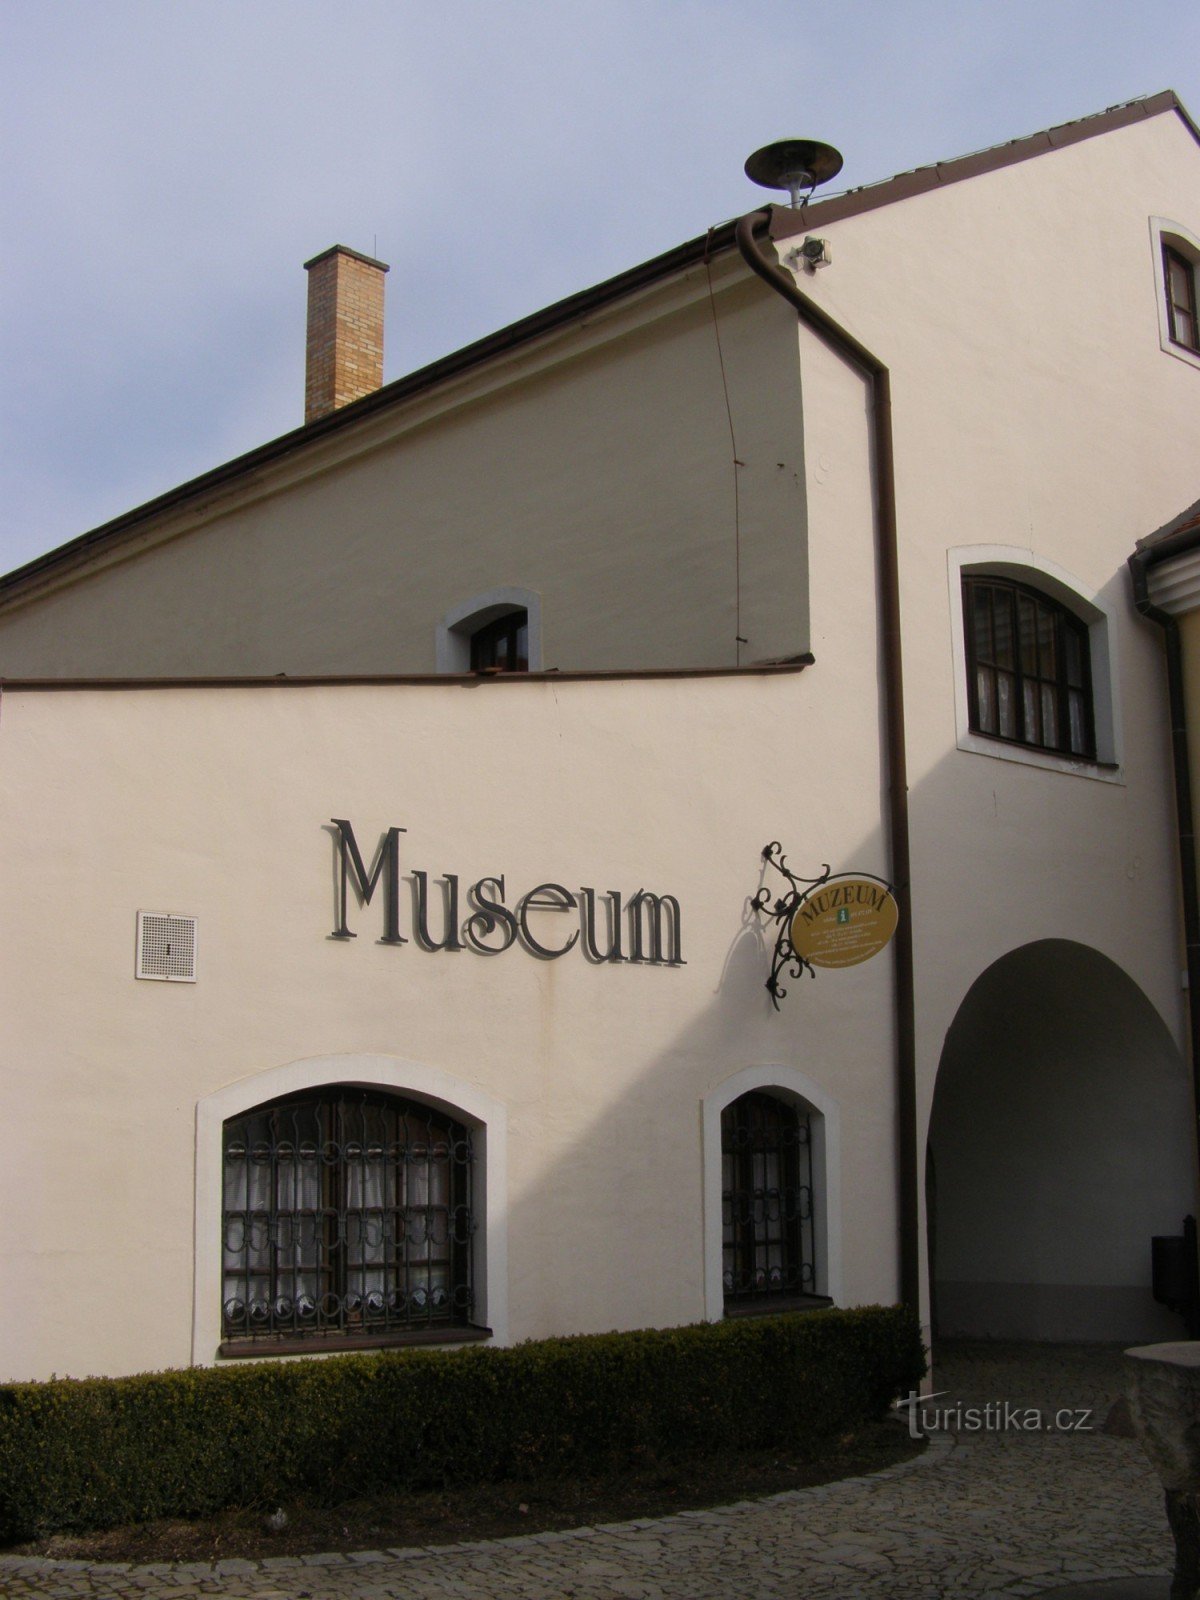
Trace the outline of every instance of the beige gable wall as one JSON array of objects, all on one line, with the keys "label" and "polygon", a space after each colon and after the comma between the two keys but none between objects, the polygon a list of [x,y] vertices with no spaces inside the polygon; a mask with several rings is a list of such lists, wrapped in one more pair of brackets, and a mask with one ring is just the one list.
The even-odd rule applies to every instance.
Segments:
[{"label": "beige gable wall", "polygon": [[[1185,1015],[1161,641],[1130,606],[1126,560],[1133,543],[1194,500],[1200,447],[1200,370],[1161,348],[1158,312],[1160,259],[1148,219],[1162,215],[1200,233],[1200,151],[1177,117],[1167,116],[828,226],[832,266],[796,276],[801,288],[891,368],[912,841],[920,1158],[947,1036],[977,979],[1014,953],[1047,940],[1110,959],[1134,977],[1179,1041]],[[964,748],[965,676],[957,598],[961,564],[975,560],[1025,567],[1031,583],[1066,586],[1085,611],[1104,613],[1115,740],[1109,766],[1019,759]],[[1089,1208],[1089,1136],[1034,1117],[1015,1130],[995,1125],[994,1140],[1025,1139],[1028,1147],[995,1152],[995,1179],[977,1165],[976,1208],[996,1234],[952,1245],[964,1215],[949,1216],[940,1271],[989,1314],[1036,1306],[1024,1334],[1074,1337],[1114,1333],[1096,1294],[1097,1260],[1067,1209],[1036,1201],[1039,1169]],[[1179,1057],[1164,1066],[1149,1027],[1143,1037],[1108,1041],[1110,1060],[1069,1060],[1046,1031],[1035,1055],[1050,1098],[1095,1075],[1079,1104],[1121,1105],[1111,1179],[1139,1191],[1139,1213],[1119,1223],[1120,1283],[1147,1283],[1151,1232],[1175,1233],[1195,1194],[1186,1066]],[[848,505],[862,476],[860,425],[867,389],[811,333],[800,333],[812,578],[812,644],[818,663],[836,668],[825,632],[838,607],[861,603],[863,593],[837,571]],[[982,1039],[975,1062],[981,1094],[968,1118],[978,1132],[1011,1067]],[[1132,967],[1131,924],[1154,925],[1155,963]],[[1051,945],[1044,959],[1022,957],[1015,969],[1054,985]],[[859,737],[874,737],[864,704],[851,713]],[[1106,909],[1090,893],[1102,880],[1114,891]],[[1026,987],[1031,1018],[1046,1006]]]},{"label": "beige gable wall", "polygon": [[[834,264],[798,279],[803,289],[887,363],[892,375],[908,749],[918,903],[935,907],[946,937],[928,928],[943,976],[928,990],[926,1050],[935,1056],[960,996],[999,950],[992,928],[963,902],[963,889],[1020,896],[1096,829],[1083,856],[1092,862],[1120,839],[1132,894],[1161,893],[1174,874],[1160,643],[1129,605],[1126,559],[1134,541],[1194,500],[1200,445],[1200,370],[1160,348],[1157,309],[1159,267],[1148,218],[1165,215],[1200,230],[1200,150],[1176,115],[1166,115],[826,227]],[[1083,778],[957,749],[954,583],[948,551],[975,546],[982,561],[999,550],[1071,582],[1077,596],[1109,611],[1111,666],[1120,760],[1117,769]],[[850,384],[812,334],[802,334],[810,535],[814,565],[835,561],[847,472],[854,473],[832,418],[854,405]],[[947,837],[960,837],[977,865],[964,881],[964,856],[945,850]],[[813,647],[820,662],[825,612],[814,594]],[[1181,1015],[1181,996],[1173,989],[1164,1009]],[[1037,871],[1013,873],[1018,856]],[[947,925],[944,907],[965,906]],[[1083,930],[1103,947],[1103,929]]]},{"label": "beige gable wall", "polygon": [[[799,387],[791,316],[726,261],[711,302],[702,270],[401,408],[322,442],[194,511],[164,515],[99,574],[0,616],[0,672],[7,676],[418,673],[434,671],[437,620],[473,595],[506,585],[540,594],[545,666],[584,669],[735,664],[740,566],[742,662],[793,655],[807,647],[804,496]],[[719,317],[724,378],[713,323]],[[734,464],[730,413],[741,466]]]}]

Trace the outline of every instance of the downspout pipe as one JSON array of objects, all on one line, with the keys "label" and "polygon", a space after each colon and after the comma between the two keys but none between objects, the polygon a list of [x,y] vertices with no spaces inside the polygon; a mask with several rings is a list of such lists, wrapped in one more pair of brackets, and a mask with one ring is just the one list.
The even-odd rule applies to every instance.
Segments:
[{"label": "downspout pipe", "polygon": [[827,347],[868,381],[871,397],[871,426],[876,485],[874,521],[879,592],[886,757],[887,806],[891,875],[900,912],[893,943],[895,984],[896,1046],[897,1160],[900,1300],[916,1313],[920,1305],[918,1156],[916,1110],[915,994],[911,905],[911,866],[903,686],[890,374],[888,366],[799,289],[791,276],[762,253],[757,240],[770,229],[771,211],[766,209],[744,215],[736,224],[735,238],[740,254],[752,271],[794,308],[801,322],[815,333]]},{"label": "downspout pipe", "polygon": [[1175,796],[1175,803],[1188,991],[1188,1027],[1190,1043],[1193,1121],[1196,1133],[1196,1151],[1200,1160],[1200,893],[1197,886],[1197,864],[1181,638],[1177,618],[1152,602],[1149,592],[1149,569],[1162,561],[1196,547],[1200,540],[1194,530],[1176,539],[1165,539],[1135,551],[1128,559],[1136,611],[1161,629],[1165,648]]}]

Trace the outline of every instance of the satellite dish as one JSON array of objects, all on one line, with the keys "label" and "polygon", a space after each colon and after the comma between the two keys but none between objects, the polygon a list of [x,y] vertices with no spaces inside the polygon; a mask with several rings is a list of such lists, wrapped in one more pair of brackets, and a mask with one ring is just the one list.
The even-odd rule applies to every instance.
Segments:
[{"label": "satellite dish", "polygon": [[818,141],[802,139],[791,139],[777,142],[760,149],[749,157],[744,168],[746,175],[756,184],[768,188],[789,190],[791,206],[800,206],[803,191],[809,191],[835,177],[843,167],[843,156],[834,147]]}]

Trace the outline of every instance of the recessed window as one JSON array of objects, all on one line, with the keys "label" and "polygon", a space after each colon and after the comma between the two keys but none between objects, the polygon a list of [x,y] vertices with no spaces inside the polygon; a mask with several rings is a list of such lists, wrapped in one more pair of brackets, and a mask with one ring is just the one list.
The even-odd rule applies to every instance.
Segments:
[{"label": "recessed window", "polygon": [[1041,750],[1093,759],[1096,753],[1088,632],[1087,625],[1057,601],[1025,585],[993,576],[971,576],[963,578],[963,602],[971,732]]},{"label": "recessed window", "polygon": [[523,672],[529,670],[529,636],[528,615],[525,610],[514,610],[495,618],[476,630],[470,637],[470,665],[472,671]]},{"label": "recessed window", "polygon": [[332,1347],[389,1343],[469,1325],[473,1313],[472,1261],[475,1227],[472,1205],[473,1142],[470,1130],[439,1110],[388,1093],[338,1086],[264,1104],[223,1124],[222,1347]]},{"label": "recessed window", "polygon": [[435,632],[435,659],[438,672],[465,674],[473,671],[510,672],[538,672],[544,670],[541,621],[541,597],[536,591],[514,586],[502,586],[473,596],[456,604],[439,619]]},{"label": "recessed window", "polygon": [[1196,286],[1200,271],[1200,236],[1176,219],[1152,215],[1148,220],[1152,249],[1151,259],[1154,277],[1161,349],[1182,362],[1200,368],[1200,295]]},{"label": "recessed window", "polygon": [[1193,260],[1169,244],[1163,243],[1163,255],[1168,331],[1170,340],[1192,352],[1200,353],[1200,321],[1197,314],[1196,269]]},{"label": "recessed window", "polygon": [[809,1112],[796,1103],[756,1090],[743,1095],[724,1108],[721,1115],[723,1253],[722,1274],[725,1311],[767,1310],[814,1296],[816,1281],[814,1250],[815,1229],[812,1163],[812,1127]]}]

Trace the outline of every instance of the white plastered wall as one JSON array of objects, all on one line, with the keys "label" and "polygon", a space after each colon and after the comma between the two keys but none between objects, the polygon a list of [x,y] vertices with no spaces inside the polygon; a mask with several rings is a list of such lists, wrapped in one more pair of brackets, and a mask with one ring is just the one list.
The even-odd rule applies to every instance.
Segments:
[{"label": "white plastered wall", "polygon": [[[1194,463],[1200,450],[1200,371],[1164,352],[1159,339],[1160,261],[1148,244],[1148,218],[1165,215],[1196,231],[1200,218],[1200,152],[1178,117],[1166,115],[817,229],[832,243],[833,265],[801,279],[802,287],[891,369],[912,839],[921,1148],[946,1034],[974,981],[1006,953],[1038,940],[1074,940],[1115,961],[1143,992],[1181,1049],[1184,1037],[1168,746],[1159,640],[1132,611],[1125,563],[1136,539],[1162,526],[1195,499]],[[972,552],[1029,566],[1070,588],[1081,613],[1104,618],[1113,716],[1112,768],[1041,759],[999,759],[964,735],[961,613],[947,568]],[[808,456],[825,390],[801,336]],[[809,472],[814,581],[823,519],[822,488]],[[1148,1298],[1150,1217],[1146,1215],[1141,1291]],[[821,609],[813,595],[814,646],[820,659]]]},{"label": "white plastered wall", "polygon": [[[585,682],[521,681],[382,687],[6,692],[0,710],[0,935],[11,954],[0,977],[6,1032],[0,1087],[6,1124],[22,1130],[0,1178],[0,1270],[19,1290],[0,1319],[0,1371],[6,1377],[129,1372],[215,1359],[219,1299],[215,1158],[225,1115],[299,1084],[378,1081],[455,1108],[487,1133],[486,1313],[499,1339],[695,1321],[707,1316],[704,1156],[696,1105],[760,1063],[840,1126],[841,1175],[827,1156],[828,1218],[840,1214],[843,1303],[894,1298],[890,1092],[893,988],[887,959],[804,983],[777,1013],[766,991],[767,933],[748,912],[767,840],[783,833],[800,853],[879,870],[876,749],[866,742],[839,760],[848,792],[803,825],[790,796],[803,794],[808,750],[832,747],[846,715],[846,684],[812,670],[770,677]],[[410,933],[412,873],[505,874],[508,905],[541,882],[675,894],[682,908],[684,966],[592,965],[577,950],[545,962],[516,947],[493,957],[381,945],[381,904],[349,908],[354,940],[335,940],[335,817],[348,817],[371,854],[387,826],[402,827],[402,928]],[[194,985],[134,979],[135,913],[148,904],[197,919],[203,958]],[[565,942],[570,918],[541,911],[544,941]]]}]

